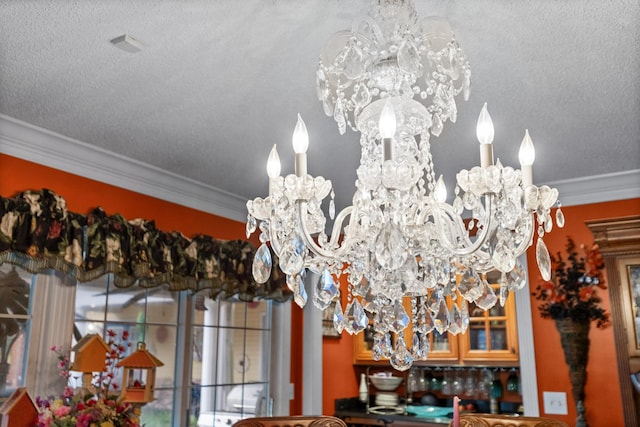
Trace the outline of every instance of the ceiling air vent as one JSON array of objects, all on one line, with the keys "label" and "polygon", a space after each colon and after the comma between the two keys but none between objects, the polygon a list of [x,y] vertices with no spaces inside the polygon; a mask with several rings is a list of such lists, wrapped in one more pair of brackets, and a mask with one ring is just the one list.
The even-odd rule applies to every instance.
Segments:
[{"label": "ceiling air vent", "polygon": [[123,50],[132,53],[140,52],[143,48],[143,44],[139,41],[132,37],[126,34],[117,37],[109,41],[113,44],[113,45]]}]

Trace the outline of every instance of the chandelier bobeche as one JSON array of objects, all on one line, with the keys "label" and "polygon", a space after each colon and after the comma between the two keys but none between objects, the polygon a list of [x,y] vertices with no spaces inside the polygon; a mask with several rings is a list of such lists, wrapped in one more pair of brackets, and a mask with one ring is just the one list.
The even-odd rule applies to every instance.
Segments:
[{"label": "chandelier bobeche", "polygon": [[[342,134],[348,126],[361,133],[361,156],[352,204],[336,215],[331,181],[306,174],[307,131],[300,116],[294,132],[295,174],[281,177],[278,154],[274,145],[268,160],[269,197],[248,201],[247,236],[259,227],[261,244],[256,253],[253,266],[254,280],[263,283],[271,276],[272,260],[270,245],[298,305],[304,306],[308,299],[303,280],[308,270],[320,275],[311,299],[320,310],[332,309],[335,329],[353,334],[362,332],[373,318],[374,335],[373,358],[389,358],[394,369],[407,370],[414,361],[428,358],[430,331],[464,333],[469,323],[468,301],[486,310],[506,300],[509,291],[523,288],[527,273],[517,260],[532,244],[535,231],[538,235],[535,252],[543,278],[550,278],[550,258],[541,236],[552,229],[551,207],[557,202],[558,190],[532,184],[533,145],[527,131],[520,148],[521,171],[492,162],[493,125],[485,104],[478,120],[477,135],[480,142],[481,165],[458,173],[453,203],[449,205],[442,176],[437,179],[430,150],[430,135],[439,136],[446,121],[456,122],[457,110],[455,99],[460,93],[469,98],[470,65],[444,20],[429,18],[419,21],[411,0],[373,0],[367,17],[355,23],[352,30],[334,34],[321,56],[317,72],[317,90],[326,114],[334,118]],[[495,295],[484,274],[497,269],[501,274],[499,297]],[[348,303],[343,310],[337,278],[346,273],[348,282]],[[330,195],[328,212],[333,224],[330,236],[325,233],[327,222],[321,204]],[[413,332],[410,343],[404,341],[402,331],[410,326]],[[556,212],[556,224],[562,227],[564,220],[559,208]]]}]

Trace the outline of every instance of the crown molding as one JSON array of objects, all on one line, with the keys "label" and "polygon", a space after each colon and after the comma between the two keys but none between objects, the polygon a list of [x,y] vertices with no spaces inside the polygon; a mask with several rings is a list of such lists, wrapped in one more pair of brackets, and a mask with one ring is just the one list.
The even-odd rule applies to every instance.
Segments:
[{"label": "crown molding", "polygon": [[115,186],[240,222],[246,221],[246,199],[214,187],[108,151],[7,116],[0,114],[0,152],[15,157]]},{"label": "crown molding", "polygon": [[[150,196],[215,215],[242,222],[246,221],[246,200],[239,196],[214,187],[108,151],[7,116],[0,114],[0,152],[5,154]],[[640,198],[640,169],[545,183],[558,189],[562,205],[568,206],[636,198]]]},{"label": "crown molding", "polygon": [[551,187],[555,187],[559,192],[559,200],[563,206],[571,206],[637,198],[640,198],[640,169],[626,171],[607,174],[596,175],[573,179],[564,180],[552,182],[545,184]]}]

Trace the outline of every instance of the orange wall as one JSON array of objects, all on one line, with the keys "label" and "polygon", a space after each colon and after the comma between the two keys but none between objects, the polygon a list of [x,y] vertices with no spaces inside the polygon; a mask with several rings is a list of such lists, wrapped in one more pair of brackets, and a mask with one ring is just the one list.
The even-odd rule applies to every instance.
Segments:
[{"label": "orange wall", "polygon": [[[613,328],[597,329],[593,323],[590,333],[590,346],[585,393],[586,417],[590,427],[623,426],[621,399],[618,376]],[[539,302],[532,297],[533,331],[537,371],[537,377],[540,407],[540,414],[545,416],[542,395],[542,391],[555,391],[566,392],[569,409],[569,416],[550,415],[574,426],[576,418],[575,404],[572,397],[568,370],[560,342],[560,337],[553,320],[540,318],[537,307]],[[635,215],[640,214],[640,199],[629,200],[567,207],[562,207],[567,222],[563,229],[556,228],[543,238],[551,254],[564,251],[567,235],[573,236],[577,244],[591,244],[594,238],[584,221],[590,220]],[[535,250],[529,249],[527,256],[530,285],[533,290],[541,279],[535,259]],[[599,291],[604,306],[610,313],[610,301],[607,291]]]}]

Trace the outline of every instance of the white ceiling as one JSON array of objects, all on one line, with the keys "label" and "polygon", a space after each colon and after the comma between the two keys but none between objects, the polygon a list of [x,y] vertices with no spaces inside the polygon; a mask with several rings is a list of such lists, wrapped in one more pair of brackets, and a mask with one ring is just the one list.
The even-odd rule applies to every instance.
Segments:
[{"label": "white ceiling", "polygon": [[[28,0],[3,2],[0,8],[0,113],[87,144],[218,189],[240,200],[266,195],[267,185],[265,162],[271,146],[277,142],[285,174],[294,170],[290,140],[298,111],[302,114],[310,134],[309,173],[333,180],[339,206],[346,205],[352,196],[359,153],[358,135],[351,131],[340,137],[333,119],[325,116],[315,93],[315,71],[318,56],[332,32],[350,28],[352,20],[365,9],[365,1],[325,0],[232,0],[138,1],[90,0],[81,1]],[[535,182],[543,184],[594,175],[638,171],[640,164],[640,4],[637,0],[594,1],[415,0],[419,16],[446,15],[472,66],[472,87],[469,102],[460,101],[458,123],[448,123],[440,137],[432,139],[436,173],[444,174],[451,187],[456,171],[480,163],[474,126],[482,104],[487,101],[497,133],[493,150],[504,164],[518,166],[517,149],[527,127],[536,146]],[[116,49],[108,40],[126,33],[144,43],[144,50],[134,54]]]}]

